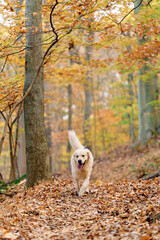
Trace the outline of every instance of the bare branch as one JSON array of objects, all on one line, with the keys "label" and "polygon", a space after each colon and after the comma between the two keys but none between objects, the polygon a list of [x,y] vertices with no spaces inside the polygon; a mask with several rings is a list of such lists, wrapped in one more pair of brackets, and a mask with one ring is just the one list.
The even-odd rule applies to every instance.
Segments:
[{"label": "bare branch", "polygon": [[3,112],[1,110],[0,113],[5,121],[6,121],[6,118]]},{"label": "bare branch", "polygon": [[151,4],[152,0],[149,0],[148,4],[146,5],[149,5],[151,8],[150,2]]},{"label": "bare branch", "polygon": [[24,48],[16,52],[11,53],[4,55],[0,56],[0,58],[6,57],[17,54],[18,53],[24,52],[23,51],[27,48]]},{"label": "bare branch", "polygon": [[53,24],[53,18],[52,20],[54,10],[55,8],[58,4],[58,0],[56,0],[56,2],[52,8],[50,14],[50,23],[52,30],[55,35],[55,40],[56,38],[58,42],[58,35],[56,31],[55,32],[55,28]]},{"label": "bare branch", "polygon": [[128,12],[121,20],[118,24],[121,24],[124,20],[124,19],[130,15],[130,13],[136,9],[142,4],[143,0],[141,0],[139,4]]},{"label": "bare branch", "polygon": [[8,58],[8,57],[7,55],[5,61],[1,70],[1,72],[3,72],[7,62]]},{"label": "bare branch", "polygon": [[148,175],[143,176],[142,179],[147,180],[157,177],[159,177],[160,175],[160,167],[158,170]]}]

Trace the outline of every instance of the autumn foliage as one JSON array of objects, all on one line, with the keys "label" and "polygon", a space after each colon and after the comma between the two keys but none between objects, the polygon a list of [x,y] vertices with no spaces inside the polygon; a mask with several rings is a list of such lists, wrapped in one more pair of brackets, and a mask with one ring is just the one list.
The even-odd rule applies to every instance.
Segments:
[{"label": "autumn foliage", "polygon": [[54,178],[52,181],[43,183],[35,187],[24,192],[22,183],[17,189],[18,193],[12,198],[6,198],[1,204],[3,211],[0,211],[1,226],[0,229],[0,237],[3,239],[19,239],[23,238],[32,239],[41,237],[43,239],[80,239],[78,238],[87,239],[135,239],[135,237],[142,240],[159,239],[160,234],[159,230],[158,215],[155,214],[159,208],[159,199],[157,195],[158,191],[159,179],[147,181],[118,181],[112,184],[104,184],[100,180],[91,185],[91,192],[80,199],[75,195],[74,190],[73,182],[69,179]]},{"label": "autumn foliage", "polygon": [[[55,33],[50,23],[50,14],[54,2],[49,0],[43,4],[43,42],[44,52],[53,41],[56,33],[58,37],[58,42],[49,52],[44,61],[45,93],[45,113],[46,127],[49,131],[48,138],[52,160],[52,168],[54,171],[68,166],[67,140],[69,99],[67,89],[70,84],[72,88],[72,127],[84,142],[86,135],[94,153],[97,157],[118,145],[130,142],[135,142],[138,137],[138,88],[137,83],[139,70],[146,63],[149,67],[149,71],[140,77],[145,81],[149,78],[159,77],[159,50],[160,46],[159,37],[159,31],[158,2],[151,2],[142,1],[142,8],[138,15],[134,13],[134,7],[131,1],[82,1],[73,1],[59,2],[54,10],[53,18]],[[12,1],[8,0],[1,3],[0,8],[3,19],[1,26],[2,32],[0,36],[1,41],[0,50],[0,64],[1,68],[0,77],[0,105],[1,115],[0,130],[2,134],[5,120],[14,106],[23,95],[24,77],[24,70],[25,34],[28,30],[25,25],[25,7],[24,2]],[[88,133],[84,135],[84,124],[85,94],[84,87],[88,80],[88,75],[91,80],[89,87],[92,96],[91,113],[89,120],[91,127]],[[7,167],[4,168],[8,179],[9,157],[8,144],[7,137],[3,145],[2,158],[2,162],[7,161]],[[11,122],[16,122],[18,112],[18,108],[12,115]],[[159,112],[159,100],[157,95],[157,100],[153,103]],[[127,81],[130,73],[132,76],[132,82]],[[15,125],[13,125],[13,136],[16,131]],[[87,59],[88,50],[89,48],[90,60]],[[32,16],[36,17],[37,13],[35,11]],[[38,30],[34,28],[34,33]],[[138,44],[141,40],[142,44]]]}]

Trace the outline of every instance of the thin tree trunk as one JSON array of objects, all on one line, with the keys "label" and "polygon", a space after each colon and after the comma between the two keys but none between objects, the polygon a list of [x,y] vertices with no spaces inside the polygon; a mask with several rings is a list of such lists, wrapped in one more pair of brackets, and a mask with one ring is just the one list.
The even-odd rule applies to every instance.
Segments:
[{"label": "thin tree trunk", "polygon": [[13,132],[13,126],[15,122],[11,123],[11,125],[9,127],[9,140],[10,152],[10,156],[11,166],[10,175],[9,179],[12,180],[18,178],[19,178],[19,172],[17,160],[17,145],[18,141],[19,125],[20,109],[19,110],[17,114],[17,123],[15,136],[15,140],[14,141]]},{"label": "thin tree trunk", "polygon": [[[17,162],[19,174],[19,178],[20,177],[26,174],[26,159],[25,142],[24,125],[24,112],[22,112],[19,119],[19,133],[18,137],[17,154]],[[16,14],[18,18],[20,12],[22,9],[22,5],[24,1],[25,0],[17,0],[19,6],[20,7],[16,8]],[[19,56],[19,63],[18,68],[20,69],[22,68],[21,61],[21,56]],[[21,41],[22,35],[18,35],[18,40],[16,41]]]},{"label": "thin tree trunk", "polygon": [[[144,83],[139,77],[138,84],[138,101],[139,111],[138,115],[139,123],[139,140],[141,144],[144,144],[146,142],[145,129],[145,122],[144,118],[145,106],[144,87]],[[142,69],[141,70],[142,72]]]},{"label": "thin tree trunk", "polygon": [[[31,91],[24,101],[24,116],[25,126],[26,148],[27,172],[27,187],[31,187],[36,184],[39,180],[46,179],[50,178],[49,163],[49,150],[47,141],[45,128],[44,121],[44,93],[43,72],[43,68],[41,68],[40,72]],[[43,54],[42,39],[42,13],[41,15],[42,7],[42,0],[26,0],[26,10],[25,15],[26,19],[26,27],[28,30],[26,37],[27,42],[26,42],[25,65],[25,79],[24,94],[30,85],[36,74],[39,66],[41,62]]]},{"label": "thin tree trunk", "polygon": [[[68,96],[68,130],[72,130],[72,86],[70,83],[67,88]],[[70,63],[71,67],[76,61],[75,62],[74,56],[76,56],[76,54],[77,54],[74,46],[74,42],[72,40],[69,44],[70,61]],[[68,140],[67,147],[67,152],[70,153],[71,151],[71,146]]]},{"label": "thin tree trunk", "polygon": [[[132,84],[133,82],[133,74],[131,73],[128,74],[128,78],[129,94],[129,103],[130,101],[129,106],[131,107],[131,111],[129,115],[129,119],[130,123],[129,122],[130,133],[130,137],[132,144],[134,141],[134,120],[133,105],[133,97],[134,99],[133,88]],[[127,50],[131,50],[131,48],[132,47],[128,46]]]},{"label": "thin tree trunk", "polygon": [[84,123],[84,130],[85,144],[87,147],[91,149],[92,147],[91,140],[90,142],[91,134],[91,124],[90,119],[92,108],[91,106],[92,102],[92,95],[91,88],[92,80],[90,76],[90,72],[88,71],[87,70],[86,83],[84,84],[85,94],[85,106]]},{"label": "thin tree trunk", "polygon": [[22,112],[22,113],[19,120],[19,133],[18,142],[17,157],[17,161],[19,173],[20,177],[26,174],[26,151],[25,147],[26,147],[25,141],[24,126],[24,112]]},{"label": "thin tree trunk", "polygon": [[51,152],[52,146],[52,133],[51,135],[52,131],[51,125],[50,112],[50,107],[49,109],[50,103],[47,103],[46,108],[46,115],[47,115],[45,119],[46,123],[46,132],[48,143],[49,148],[50,152],[50,159],[49,157],[50,161],[49,159],[50,163],[50,170],[52,173],[52,159],[53,161]]},{"label": "thin tree trunk", "polygon": [[[148,78],[145,82],[142,78],[142,76],[147,75],[150,70],[147,59],[144,60],[146,60],[146,64],[142,66],[143,67],[139,70],[138,91],[138,96],[139,116],[139,141],[141,145],[145,144],[154,134],[155,136],[157,129],[159,132],[160,126],[160,121],[159,114],[156,110],[155,105],[156,97],[157,99],[156,92],[157,88],[155,83],[155,79],[153,78]],[[148,41],[147,40],[144,35],[143,38],[138,40],[139,44],[143,44]],[[141,4],[139,7],[135,9],[135,14],[138,14],[140,10],[141,6]],[[141,1],[142,0],[137,0],[135,3],[135,7],[138,6]]]},{"label": "thin tree trunk", "polygon": [[[84,125],[84,135],[85,145],[90,149],[92,149],[91,138],[91,125],[90,118],[92,111],[92,87],[93,81],[92,83],[92,78],[91,74],[92,74],[90,70],[87,70],[86,75],[86,77],[84,86],[85,100]],[[89,67],[89,63],[91,59],[91,54],[92,48],[89,44],[87,47],[86,45],[86,49],[85,58],[86,62],[88,65]],[[90,31],[87,37],[88,38],[88,42],[91,43],[93,40],[93,33],[94,32]]]},{"label": "thin tree trunk", "polygon": [[155,132],[156,134],[160,134],[160,114],[158,101],[159,95],[159,89],[158,82],[158,78],[157,73],[154,77],[155,94],[155,101],[157,101],[157,104],[154,105],[155,111]]},{"label": "thin tree trunk", "polygon": [[[72,87],[70,83],[67,88],[68,92],[68,130],[71,130],[72,128]],[[71,151],[71,146],[68,140],[67,148],[67,152],[70,153]]]}]

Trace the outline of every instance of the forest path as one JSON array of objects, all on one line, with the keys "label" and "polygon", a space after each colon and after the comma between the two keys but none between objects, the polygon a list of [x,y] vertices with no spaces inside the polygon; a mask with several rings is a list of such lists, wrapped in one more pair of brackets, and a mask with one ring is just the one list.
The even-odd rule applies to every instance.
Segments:
[{"label": "forest path", "polygon": [[159,189],[160,179],[148,180],[133,180],[125,181],[121,180],[113,183],[104,183],[98,180],[90,186],[90,193],[81,197],[75,196],[74,182],[70,179],[65,179],[60,176],[48,182],[44,182],[24,192],[24,187],[21,183],[17,189],[18,193],[11,198],[5,196],[1,198],[0,217],[0,239],[35,239],[39,240],[44,239],[95,239],[99,240],[104,239],[110,240],[119,239],[134,239],[147,240],[151,239],[156,240],[160,240],[160,235],[159,220],[150,221],[150,216],[160,210],[160,193]]}]

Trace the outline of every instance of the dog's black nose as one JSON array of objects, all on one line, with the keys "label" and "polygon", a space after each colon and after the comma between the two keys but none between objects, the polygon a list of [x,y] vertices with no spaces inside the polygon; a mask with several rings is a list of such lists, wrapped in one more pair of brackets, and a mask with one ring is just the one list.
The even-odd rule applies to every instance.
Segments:
[{"label": "dog's black nose", "polygon": [[82,160],[78,160],[78,164],[81,165],[82,165]]}]

